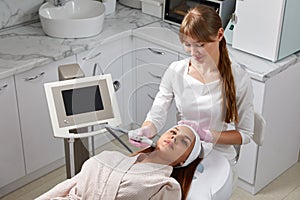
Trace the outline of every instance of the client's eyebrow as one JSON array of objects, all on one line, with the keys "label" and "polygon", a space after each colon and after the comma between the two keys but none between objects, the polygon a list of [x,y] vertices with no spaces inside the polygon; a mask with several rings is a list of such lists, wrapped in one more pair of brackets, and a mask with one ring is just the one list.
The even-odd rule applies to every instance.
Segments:
[{"label": "client's eyebrow", "polygon": [[186,134],[184,137],[190,141],[192,144],[192,139],[188,136]]}]

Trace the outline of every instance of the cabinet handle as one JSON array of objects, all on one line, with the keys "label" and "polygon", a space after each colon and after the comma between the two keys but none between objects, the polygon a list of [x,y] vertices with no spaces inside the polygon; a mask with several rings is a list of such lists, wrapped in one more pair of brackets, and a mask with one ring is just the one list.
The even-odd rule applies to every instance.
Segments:
[{"label": "cabinet handle", "polygon": [[148,51],[149,49],[152,53],[160,55],[164,55],[166,53],[164,52],[155,50],[151,48],[148,48]]},{"label": "cabinet handle", "polygon": [[153,97],[149,94],[147,95],[153,102],[155,98]]},{"label": "cabinet handle", "polygon": [[161,79],[162,77],[158,75],[153,74],[152,72],[148,72],[150,75],[151,76],[158,79]]},{"label": "cabinet handle", "polygon": [[8,84],[6,84],[0,87],[0,91],[4,90],[7,86],[8,88]]},{"label": "cabinet handle", "polygon": [[46,72],[41,72],[41,73],[33,77],[24,78],[25,81],[31,81],[36,79],[44,75],[45,73]]},{"label": "cabinet handle", "polygon": [[114,82],[113,80],[113,86],[116,93],[120,88],[121,86],[121,83],[119,81],[115,80]]},{"label": "cabinet handle", "polygon": [[102,52],[100,52],[96,54],[89,57],[83,57],[82,60],[90,60],[102,54]]},{"label": "cabinet handle", "polygon": [[237,24],[237,20],[238,21],[236,13],[233,13],[231,17],[231,20],[232,24]]},{"label": "cabinet handle", "polygon": [[103,75],[104,75],[104,71],[102,69],[101,65],[99,63],[95,63],[93,69],[93,73],[92,73],[94,77],[96,75],[96,71],[98,67],[99,68],[100,74]]}]

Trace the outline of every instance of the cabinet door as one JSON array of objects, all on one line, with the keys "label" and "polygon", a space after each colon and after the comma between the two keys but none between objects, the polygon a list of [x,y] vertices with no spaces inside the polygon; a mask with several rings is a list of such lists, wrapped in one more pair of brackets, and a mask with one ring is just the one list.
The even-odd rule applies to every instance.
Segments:
[{"label": "cabinet door", "polygon": [[123,70],[123,74],[121,80],[120,78],[121,86],[121,90],[123,93],[123,103],[122,101],[123,106],[122,121],[126,128],[131,128],[132,122],[133,124],[131,112],[133,109],[135,105],[134,105],[130,103],[130,99],[132,95],[134,90],[134,86],[136,82],[136,78],[134,69],[133,52],[132,54],[133,44],[133,37],[129,37],[122,40],[122,46],[123,44],[122,52],[123,50],[122,57],[123,62],[122,64]]},{"label": "cabinet door", "polygon": [[121,40],[117,40],[117,41],[110,42],[108,43],[102,44],[86,52],[81,53],[77,55],[77,63],[78,63],[85,74],[85,76],[91,76],[93,75],[94,67],[96,64],[96,69],[95,74],[98,75],[104,73],[109,73],[114,72],[112,75],[116,77],[120,77],[122,74],[122,44]]},{"label": "cabinet door", "polygon": [[25,175],[25,169],[23,156],[22,143],[19,122],[16,97],[15,88],[13,77],[10,77],[5,79],[0,80],[0,117],[0,128],[1,126],[0,136],[0,188]]},{"label": "cabinet door", "polygon": [[236,11],[237,21],[234,28],[232,46],[237,49],[274,61],[277,56],[280,37],[281,29],[284,4],[285,0],[279,0],[275,1],[271,0],[267,0],[263,1],[259,0],[246,0],[242,1],[236,1]]},{"label": "cabinet door", "polygon": [[118,103],[122,122],[125,117],[123,103],[123,91],[124,87],[123,82],[123,73],[122,62],[123,58],[122,49],[122,40],[119,40],[111,42],[105,44],[101,44],[101,45],[87,52],[82,53],[77,56],[77,62],[83,70],[86,76],[90,76],[102,74],[111,74],[113,79]]},{"label": "cabinet door", "polygon": [[168,66],[155,63],[145,63],[141,61],[137,60],[137,64],[136,71],[137,76],[136,80],[138,84],[147,84],[151,87],[153,84],[155,87],[160,84],[162,77],[164,73]]},{"label": "cabinet door", "polygon": [[55,62],[45,66],[36,68],[26,72],[19,74],[15,76],[16,81],[17,95],[21,125],[21,130],[23,138],[24,152],[27,173],[30,173],[39,169],[59,159],[64,157],[63,143],[63,139],[58,138],[54,138],[44,90],[44,83],[49,82],[58,81],[58,67],[59,65],[75,63],[76,60],[75,57],[70,57],[61,61]]},{"label": "cabinet door", "polygon": [[140,60],[146,63],[150,63],[157,64],[165,65],[167,67],[173,62],[178,60],[178,53],[149,42],[141,40],[136,38],[135,41],[135,55],[137,60]]},{"label": "cabinet door", "polygon": [[[136,97],[137,112],[136,123],[137,126],[141,126],[145,119],[147,114],[151,108],[155,97],[158,91],[158,87],[159,85],[149,83],[151,84],[143,85],[139,85],[135,91]],[[161,133],[165,132],[167,130],[177,124],[176,117],[176,108],[174,103],[173,102],[168,113],[167,119],[165,125],[160,132]]]},{"label": "cabinet door", "polygon": [[[255,180],[256,168],[257,167],[258,151],[259,149],[257,145],[254,141],[250,141],[252,142],[246,145],[242,145],[241,147],[239,160],[237,166],[239,178],[251,184],[254,184]],[[254,103],[253,101],[255,113],[256,112],[262,114],[263,108],[264,97],[265,89],[265,83],[259,82],[255,80],[252,80],[252,84],[254,93]]]},{"label": "cabinet door", "polygon": [[[134,70],[136,74],[136,84],[132,99],[130,100],[137,106],[132,111],[132,115],[134,120],[139,127],[142,124],[153,103],[155,96],[158,91],[159,85],[164,72],[168,68],[171,63],[178,60],[178,53],[167,49],[155,44],[136,38],[135,41],[135,50],[134,52],[135,66]],[[163,132],[173,126],[177,123],[176,118],[176,108],[175,103],[173,103],[168,113],[168,116],[164,128],[159,132]]]}]

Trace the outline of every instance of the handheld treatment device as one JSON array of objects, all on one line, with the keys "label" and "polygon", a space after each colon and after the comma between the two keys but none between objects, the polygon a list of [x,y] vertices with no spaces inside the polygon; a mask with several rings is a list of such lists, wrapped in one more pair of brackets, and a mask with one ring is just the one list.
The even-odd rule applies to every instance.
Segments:
[{"label": "handheld treatment device", "polygon": [[[152,147],[156,147],[156,143],[152,140],[144,136],[134,136],[130,138],[136,142],[143,143],[145,143],[151,146]],[[106,126],[105,124],[105,128],[111,129],[117,131],[122,132],[120,133],[128,134],[129,131],[121,128],[120,127],[112,126],[107,124]]]}]

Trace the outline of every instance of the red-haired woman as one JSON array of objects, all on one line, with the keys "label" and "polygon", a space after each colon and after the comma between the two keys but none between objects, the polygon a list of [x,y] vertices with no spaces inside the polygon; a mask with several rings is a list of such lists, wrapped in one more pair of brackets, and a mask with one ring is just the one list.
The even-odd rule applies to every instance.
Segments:
[{"label": "red-haired woman", "polygon": [[[233,145],[237,145],[249,143],[253,134],[254,122],[253,93],[250,76],[239,66],[231,63],[226,45],[221,19],[217,12],[213,8],[202,5],[200,5],[191,9],[184,18],[180,27],[180,31],[179,38],[185,50],[191,57],[174,62],[167,69],[162,79],[158,92],[151,108],[141,128],[131,131],[129,135],[142,135],[151,138],[164,126],[171,103],[175,101],[176,107],[178,112],[179,120],[190,121],[198,127],[197,131],[203,141],[214,143],[214,150],[218,151],[228,158],[233,167],[235,159],[236,153]],[[130,140],[131,143],[137,146],[144,145]],[[229,124],[235,125],[229,130]]]}]

